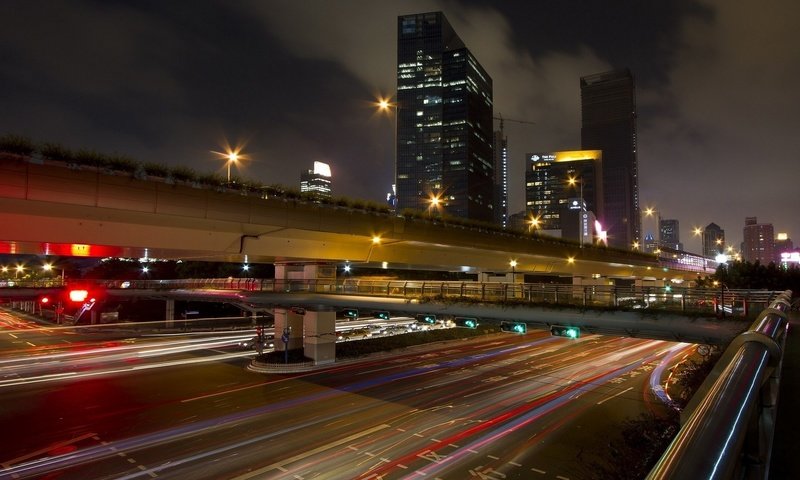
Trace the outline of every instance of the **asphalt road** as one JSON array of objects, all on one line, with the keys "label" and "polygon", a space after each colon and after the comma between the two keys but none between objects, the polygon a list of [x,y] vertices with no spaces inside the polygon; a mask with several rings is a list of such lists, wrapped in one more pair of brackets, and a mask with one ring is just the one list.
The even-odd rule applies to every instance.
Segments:
[{"label": "asphalt road", "polygon": [[291,375],[261,375],[245,370],[253,354],[233,347],[232,337],[221,333],[128,339],[110,332],[79,333],[43,327],[0,313],[0,424],[5,430],[0,440],[0,478],[93,479],[97,478],[296,479],[440,478],[445,479],[576,479],[593,477],[589,459],[603,458],[607,443],[623,419],[663,408],[663,402],[652,390],[665,379],[664,371],[692,346],[666,342],[591,335],[575,340],[551,337],[540,331],[521,335],[508,334],[414,349],[399,354],[340,364],[310,373]]}]

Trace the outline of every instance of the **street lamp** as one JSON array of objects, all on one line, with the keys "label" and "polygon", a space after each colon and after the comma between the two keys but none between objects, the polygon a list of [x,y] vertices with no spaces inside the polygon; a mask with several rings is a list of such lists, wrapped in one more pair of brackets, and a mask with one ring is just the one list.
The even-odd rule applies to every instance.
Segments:
[{"label": "street lamp", "polygon": [[528,220],[528,224],[529,224],[528,228],[529,234],[531,231],[535,234],[540,225],[541,219],[540,221],[540,216],[535,216],[531,215],[530,219]]},{"label": "street lamp", "polygon": [[[53,265],[49,263],[45,263],[42,267],[42,269],[46,272],[50,272],[54,269]],[[63,268],[59,270],[62,272],[60,273],[61,281],[61,285],[64,285],[65,281],[65,271]]]},{"label": "street lamp", "polygon": [[515,283],[515,267],[517,266],[517,262],[516,259],[512,259],[509,263],[512,269],[512,283]]},{"label": "street lamp", "polygon": [[[661,218],[660,211],[657,210],[651,207],[647,207],[644,212],[646,217],[652,217],[656,220],[654,231],[654,240],[656,244],[656,249],[660,248],[661,242],[660,224]],[[645,242],[645,250],[647,246]]]},{"label": "street lamp", "polygon": [[398,152],[398,140],[399,118],[401,108],[399,102],[392,103],[386,98],[379,98],[377,104],[378,110],[389,113],[393,107],[395,111],[394,120],[394,153],[395,169],[397,168]]},{"label": "street lamp", "polygon": [[579,195],[580,201],[578,217],[578,228],[579,244],[579,248],[583,248],[583,238],[584,236],[582,219],[585,209],[584,204],[585,206],[583,195],[583,184],[582,177],[569,177],[568,182],[571,187],[575,187],[575,183],[579,184]]},{"label": "street lamp", "polygon": [[436,210],[438,214],[440,204],[442,203],[441,199],[439,195],[432,195],[429,199],[429,205],[428,209],[429,211],[429,215],[432,219],[433,215],[433,211]]},{"label": "street lamp", "polygon": [[230,183],[231,181],[231,164],[237,162],[239,158],[238,152],[236,151],[230,151],[227,155],[228,160],[227,165],[227,182]]},{"label": "street lamp", "polygon": [[25,269],[23,265],[19,264],[16,267],[15,275],[15,279],[17,279],[19,274],[24,272]]}]

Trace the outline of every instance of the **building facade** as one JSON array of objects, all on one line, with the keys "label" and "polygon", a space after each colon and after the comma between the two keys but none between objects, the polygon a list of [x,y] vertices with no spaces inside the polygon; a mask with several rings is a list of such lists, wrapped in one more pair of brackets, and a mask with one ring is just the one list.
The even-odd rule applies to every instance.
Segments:
[{"label": "building facade", "polygon": [[494,223],[504,228],[508,228],[508,142],[502,130],[494,131],[493,138],[494,191],[495,197],[493,204],[494,208]]},{"label": "building facade", "polygon": [[597,150],[578,150],[543,153],[532,153],[526,154],[525,192],[526,210],[532,218],[537,218],[539,223],[538,228],[549,233],[562,229],[561,215],[571,198],[581,198],[585,203],[585,209],[601,218],[603,209],[603,154]]},{"label": "building facade", "polygon": [[723,253],[726,245],[725,240],[725,232],[720,226],[712,222],[703,229],[702,234],[702,242],[703,256],[707,258],[714,259],[719,255]]},{"label": "building facade", "polygon": [[[490,222],[494,220],[495,180],[492,146],[493,127],[492,80],[464,44],[441,12],[398,16],[397,109],[397,153],[396,176],[398,209],[426,210],[434,205],[444,214]],[[432,203],[434,197],[440,200]]]},{"label": "building facade", "polygon": [[765,265],[776,261],[775,244],[775,238],[773,225],[768,223],[758,223],[757,217],[746,217],[743,231],[742,260],[753,263],[758,262]]},{"label": "building facade", "polygon": [[679,221],[676,219],[659,219],[659,231],[660,237],[659,242],[660,246],[667,247],[676,250],[683,250],[683,245],[680,240]]},{"label": "building facade", "polygon": [[583,149],[596,149],[603,151],[603,194],[604,212],[598,216],[608,235],[608,245],[629,249],[633,243],[641,241],[641,223],[639,202],[635,87],[633,74],[626,69],[586,76],[580,79],[581,93],[581,144]]},{"label": "building facade", "polygon": [[326,163],[315,161],[314,168],[301,172],[300,179],[300,188],[301,192],[309,192],[314,194],[319,198],[331,199],[332,195],[332,178],[330,166]]}]

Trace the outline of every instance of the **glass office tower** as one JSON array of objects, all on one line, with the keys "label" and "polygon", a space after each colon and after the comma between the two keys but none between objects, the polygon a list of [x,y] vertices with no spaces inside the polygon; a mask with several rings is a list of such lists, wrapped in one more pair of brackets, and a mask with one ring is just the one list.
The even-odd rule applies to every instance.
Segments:
[{"label": "glass office tower", "polygon": [[641,240],[641,223],[639,205],[637,147],[636,142],[636,110],[634,77],[628,69],[585,76],[580,79],[581,91],[581,112],[582,116],[581,139],[582,148],[603,150],[603,177],[604,211],[600,220],[608,233],[608,245],[629,249],[633,243]]},{"label": "glass office tower", "polygon": [[[492,80],[460,39],[441,12],[404,15],[398,18],[397,115],[397,153],[396,176],[398,209],[431,210],[431,214],[443,214],[491,222],[494,216],[494,173],[492,147]],[[439,202],[431,202],[435,196]]]}]

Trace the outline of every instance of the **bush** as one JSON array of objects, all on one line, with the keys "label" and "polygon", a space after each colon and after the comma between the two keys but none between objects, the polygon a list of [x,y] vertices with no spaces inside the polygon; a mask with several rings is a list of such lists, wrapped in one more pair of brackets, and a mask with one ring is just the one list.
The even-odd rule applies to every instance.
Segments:
[{"label": "bush", "polygon": [[111,169],[124,172],[131,173],[135,172],[138,168],[138,163],[131,158],[123,155],[116,154],[107,157],[107,166]]},{"label": "bush", "polygon": [[96,167],[105,167],[109,166],[109,161],[107,157],[93,150],[85,149],[79,149],[74,156],[74,161],[79,164]]},{"label": "bush", "polygon": [[35,143],[27,137],[12,134],[8,134],[0,137],[0,151],[27,156],[31,156],[35,149]]},{"label": "bush", "polygon": [[44,143],[40,150],[40,152],[44,158],[61,161],[71,162],[75,162],[75,154],[69,149],[57,143],[51,143]]},{"label": "bush", "polygon": [[188,167],[182,166],[177,166],[171,169],[171,173],[172,177],[176,180],[186,182],[191,182],[196,180],[197,176],[196,172],[192,169]]},{"label": "bush", "polygon": [[214,187],[218,187],[222,186],[226,183],[226,179],[215,173],[208,173],[204,174],[198,175],[197,180],[200,184],[206,185]]},{"label": "bush", "polygon": [[154,163],[145,163],[143,167],[144,171],[147,175],[158,177],[166,178],[169,174],[169,169],[162,164]]}]

